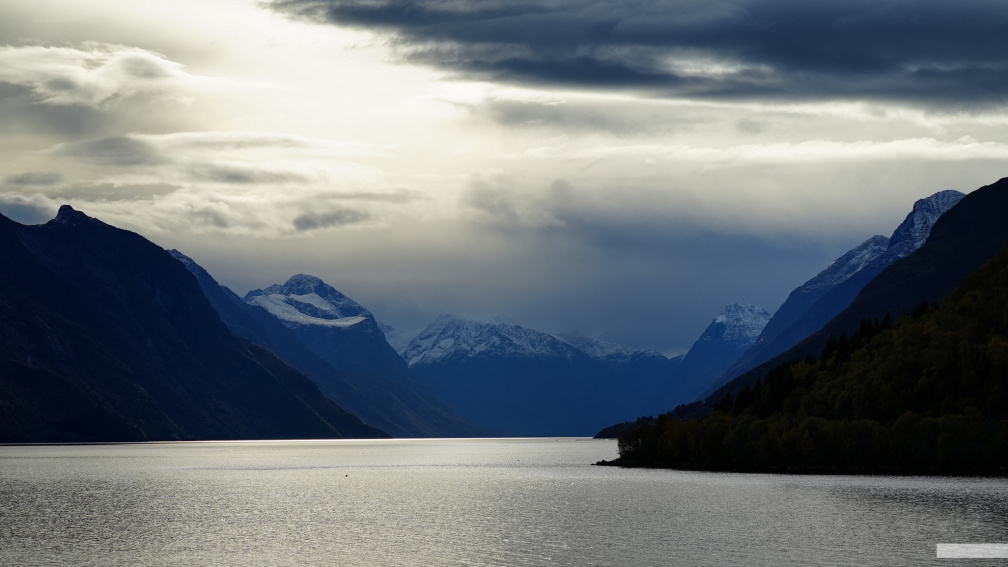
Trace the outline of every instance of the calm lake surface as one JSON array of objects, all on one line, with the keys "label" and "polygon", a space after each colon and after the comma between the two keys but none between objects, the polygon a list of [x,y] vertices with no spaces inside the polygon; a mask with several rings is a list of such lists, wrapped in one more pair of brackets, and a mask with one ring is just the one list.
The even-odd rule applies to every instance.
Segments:
[{"label": "calm lake surface", "polygon": [[524,439],[516,440],[436,440],[221,442],[79,446],[0,446],[0,565],[419,565],[585,566],[732,565],[1005,565],[1007,560],[935,560],[935,543],[1002,543],[1008,541],[1008,481],[999,479],[783,476],[616,469],[589,464],[616,456],[615,442],[580,439]]}]

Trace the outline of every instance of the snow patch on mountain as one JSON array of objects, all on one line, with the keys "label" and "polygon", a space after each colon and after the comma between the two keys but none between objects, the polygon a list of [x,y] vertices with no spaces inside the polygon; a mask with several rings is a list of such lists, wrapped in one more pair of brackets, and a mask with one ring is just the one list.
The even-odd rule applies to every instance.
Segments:
[{"label": "snow patch on mountain", "polygon": [[591,358],[600,361],[628,361],[640,357],[657,357],[668,358],[658,352],[650,349],[640,349],[620,344],[594,339],[575,333],[555,335],[556,337],[584,353]]},{"label": "snow patch on mountain", "polygon": [[[276,294],[252,297],[248,300],[249,304],[261,307],[282,321],[304,325],[311,325],[341,327],[349,327],[365,320],[364,316],[360,316],[325,318],[308,315],[299,310],[299,302],[301,306],[307,304]],[[327,312],[332,313],[332,309],[326,309]]]},{"label": "snow patch on mountain", "polygon": [[960,192],[952,190],[946,190],[934,194],[929,197],[916,201],[911,212],[894,232],[890,240],[888,255],[894,257],[893,261],[900,259],[919,249],[927,239],[934,224],[940,216],[959,202],[965,195]]},{"label": "snow patch on mountain", "polygon": [[714,337],[724,342],[741,343],[754,343],[771,317],[770,313],[764,309],[755,305],[734,303],[725,307],[723,311],[715,317],[705,336]]},{"label": "snow patch on mountain", "polygon": [[585,355],[571,345],[549,334],[508,323],[488,323],[465,319],[450,315],[441,315],[412,340],[402,354],[409,366],[435,363],[455,359],[491,357],[558,358],[567,359]]},{"label": "snow patch on mountain", "polygon": [[847,280],[874,260],[884,254],[888,247],[890,239],[880,235],[876,235],[846,253],[832,263],[825,269],[804,284],[799,289],[809,292],[826,287],[833,287]]},{"label": "snow patch on mountain", "polygon": [[824,288],[832,288],[844,282],[873,262],[882,262],[888,265],[907,256],[921,247],[927,239],[934,224],[941,215],[960,201],[964,194],[953,190],[946,190],[916,201],[912,210],[889,238],[879,235],[874,236],[846,253],[814,277],[803,284],[798,290],[811,292]]},{"label": "snow patch on mountain", "polygon": [[250,291],[244,298],[245,302],[265,309],[280,320],[292,324],[347,328],[373,318],[371,314],[362,306],[325,283],[319,278],[304,274],[297,274],[282,285],[275,284],[265,289]]}]

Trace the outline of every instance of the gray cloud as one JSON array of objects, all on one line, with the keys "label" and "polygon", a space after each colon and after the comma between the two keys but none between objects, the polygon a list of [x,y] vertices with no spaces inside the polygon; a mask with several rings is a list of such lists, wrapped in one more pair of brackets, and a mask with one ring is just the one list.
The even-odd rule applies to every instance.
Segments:
[{"label": "gray cloud", "polygon": [[57,184],[62,181],[62,175],[55,172],[24,172],[24,173],[3,177],[3,184],[23,186],[49,186]]},{"label": "gray cloud", "polygon": [[418,200],[425,199],[425,196],[415,191],[401,190],[386,193],[370,192],[342,192],[331,195],[330,198],[334,200],[355,200],[396,204],[406,204]]},{"label": "gray cloud", "polygon": [[100,139],[59,145],[53,150],[56,155],[89,160],[102,165],[115,166],[146,166],[160,164],[165,160],[152,145],[134,137],[128,136],[116,136]]},{"label": "gray cloud", "polygon": [[296,217],[293,221],[293,225],[297,231],[302,232],[326,228],[356,224],[366,220],[371,217],[368,213],[352,209],[339,209],[323,213],[304,213]]},{"label": "gray cloud", "polygon": [[470,76],[517,83],[641,89],[671,96],[709,98],[831,99],[891,99],[962,106],[1004,103],[1008,88],[1008,4],[987,0],[940,1],[936,0],[732,0],[714,3],[691,0],[558,0],[553,2],[440,0],[279,0],[268,4],[278,11],[323,22],[369,29],[390,34],[402,57]]},{"label": "gray cloud", "polygon": [[39,104],[31,95],[31,90],[27,87],[0,82],[0,116],[4,116],[0,123],[0,133],[8,136],[29,133],[34,136],[45,135],[56,135],[63,138],[76,139],[102,135],[109,132],[119,121],[114,117],[87,106],[51,106]]},{"label": "gray cloud", "polygon": [[197,179],[229,184],[296,183],[308,181],[306,177],[292,172],[283,172],[263,170],[253,167],[245,167],[212,165],[203,167],[198,167],[191,170],[192,176]]},{"label": "gray cloud", "polygon": [[180,189],[180,186],[161,183],[142,184],[130,183],[77,183],[63,186],[46,192],[54,198],[61,199],[67,202],[118,201],[148,201],[157,197],[162,197]]},{"label": "gray cloud", "polygon": [[171,91],[190,78],[180,70],[180,65],[151,52],[125,46],[86,42],[81,48],[30,46],[0,46],[0,82],[28,87],[37,101],[49,105],[101,106],[113,101],[145,92],[154,94]]},{"label": "gray cloud", "polygon": [[706,119],[696,116],[685,116],[657,105],[651,105],[646,101],[635,100],[631,103],[620,103],[609,101],[597,103],[579,101],[564,103],[499,99],[492,99],[470,107],[473,113],[483,116],[498,124],[531,128],[545,127],[560,128],[566,131],[591,132],[608,132],[620,135],[666,135],[691,128]]}]

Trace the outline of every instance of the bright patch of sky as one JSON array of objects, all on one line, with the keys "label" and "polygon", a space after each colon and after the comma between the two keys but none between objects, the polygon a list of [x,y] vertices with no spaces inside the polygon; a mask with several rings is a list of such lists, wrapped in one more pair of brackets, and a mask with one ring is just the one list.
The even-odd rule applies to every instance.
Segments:
[{"label": "bright patch of sky", "polygon": [[[0,212],[26,223],[46,222],[62,203],[191,256],[220,281],[238,291],[261,287],[299,272],[312,273],[369,308],[379,320],[406,328],[420,328],[441,312],[479,318],[500,315],[548,332],[571,332],[668,353],[683,352],[726,304],[745,301],[773,311],[794,288],[873,234],[890,234],[918,199],[947,188],[968,192],[1008,173],[1008,127],[997,57],[998,18],[970,17],[1003,10],[990,3],[966,2],[962,18],[948,19],[943,2],[926,2],[918,22],[949,22],[927,53],[914,51],[913,30],[898,19],[909,3],[824,3],[807,17],[831,42],[818,62],[796,32],[793,54],[783,42],[793,22],[780,16],[781,35],[770,42],[745,25],[796,11],[785,0],[718,3],[718,10],[693,3],[633,2],[636,12],[608,3],[554,1],[526,14],[527,3],[436,3],[416,1],[125,1],[0,1]],[[852,44],[831,21],[862,28],[863,46]],[[533,33],[538,26],[570,30],[547,39]],[[602,34],[596,24],[619,21]],[[843,11],[868,13],[859,21]]]}]

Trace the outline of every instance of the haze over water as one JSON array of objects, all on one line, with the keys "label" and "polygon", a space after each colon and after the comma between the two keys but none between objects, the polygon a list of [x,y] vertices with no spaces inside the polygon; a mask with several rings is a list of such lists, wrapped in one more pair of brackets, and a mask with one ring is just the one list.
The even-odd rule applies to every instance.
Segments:
[{"label": "haze over water", "polygon": [[[1004,542],[1008,537],[1008,482],[1001,479],[779,476],[620,469],[589,465],[617,454],[614,442],[578,439],[520,439],[512,440],[446,440],[223,442],[122,445],[0,447],[0,565],[423,565],[887,565],[958,564],[935,559],[935,543]],[[999,563],[968,560],[969,566]]]}]

